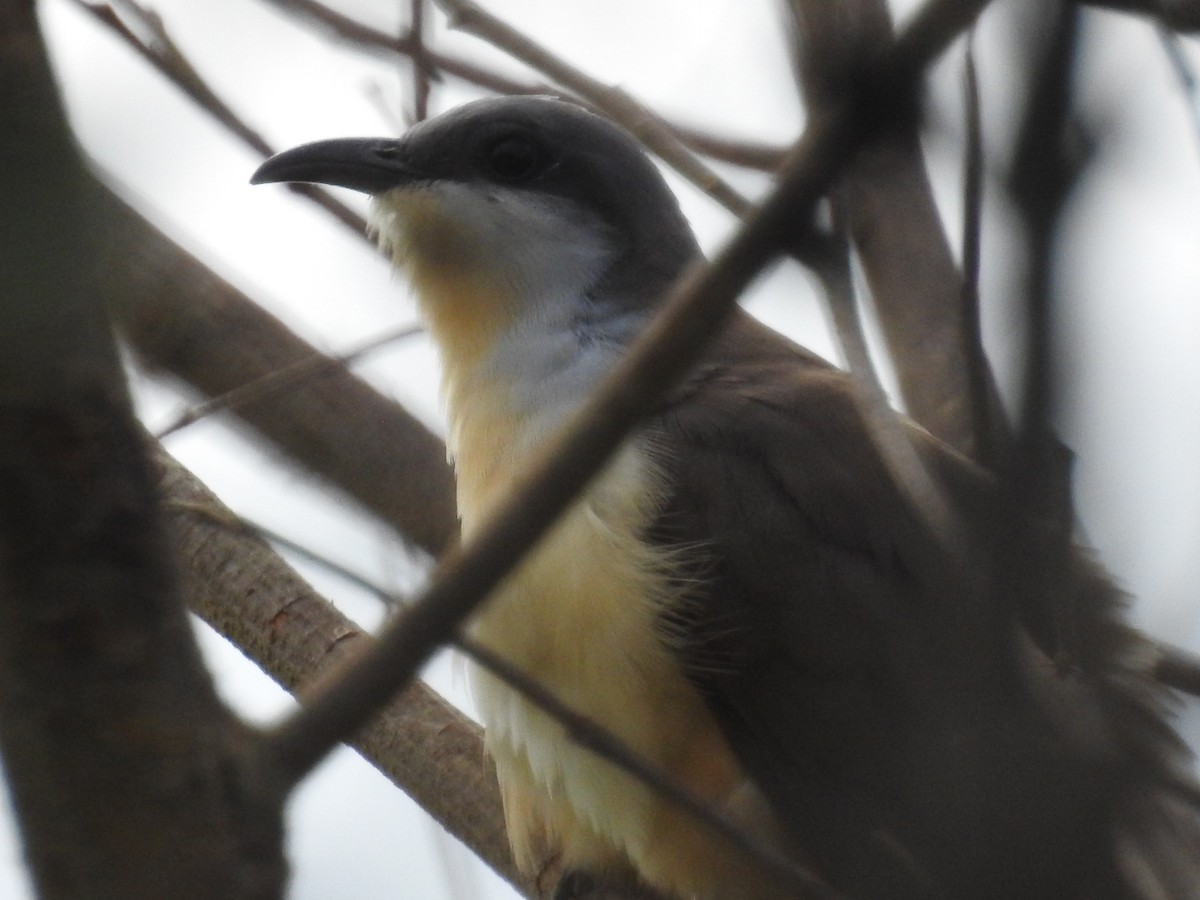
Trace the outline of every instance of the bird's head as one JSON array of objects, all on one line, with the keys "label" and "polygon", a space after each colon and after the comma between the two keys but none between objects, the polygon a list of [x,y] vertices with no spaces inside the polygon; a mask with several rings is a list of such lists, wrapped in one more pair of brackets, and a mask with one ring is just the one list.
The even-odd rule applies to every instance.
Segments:
[{"label": "bird's head", "polygon": [[337,139],[304,145],[272,157],[253,175],[252,183],[298,181],[343,186],[373,195],[372,223],[382,246],[413,282],[435,338],[448,355],[479,356],[512,324],[533,318],[605,324],[649,309],[699,251],[690,230],[661,175],[630,136],[606,120],[563,101],[526,97],[479,100],[419,124],[399,139]]}]

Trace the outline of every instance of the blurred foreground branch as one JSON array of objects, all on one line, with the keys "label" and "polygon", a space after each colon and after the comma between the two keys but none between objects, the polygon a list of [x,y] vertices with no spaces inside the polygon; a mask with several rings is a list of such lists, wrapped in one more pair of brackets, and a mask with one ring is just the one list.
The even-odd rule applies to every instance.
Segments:
[{"label": "blurred foreground branch", "polygon": [[219,702],[192,636],[175,584],[153,486],[101,298],[93,284],[104,218],[67,127],[38,30],[33,3],[0,0],[0,194],[10,204],[0,222],[0,485],[0,749],[27,860],[42,900],[162,900],[265,900],[282,896],[285,875],[279,807],[241,769],[249,734]]}]

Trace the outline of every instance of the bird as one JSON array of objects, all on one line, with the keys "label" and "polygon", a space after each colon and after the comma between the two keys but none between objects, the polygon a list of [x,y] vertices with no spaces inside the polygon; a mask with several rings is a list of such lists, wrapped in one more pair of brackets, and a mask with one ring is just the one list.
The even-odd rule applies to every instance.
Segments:
[{"label": "bird", "polygon": [[[1125,598],[1082,548],[1071,548],[1063,573],[1034,595],[1016,597],[943,573],[925,519],[901,489],[864,417],[860,387],[850,375],[738,309],[682,381],[673,387],[467,626],[473,639],[526,673],[752,836],[846,900],[1179,900],[1200,897],[1200,841],[1189,751],[1171,727],[1171,698],[1145,674],[1152,647],[1126,621]],[[418,124],[398,138],[338,138],[295,147],[265,161],[251,181],[323,183],[371,194],[371,223],[380,247],[409,282],[439,355],[462,534],[469,541],[532,456],[543,450],[645,329],[681,275],[705,261],[697,239],[660,171],[630,134],[597,113],[549,96],[477,99]],[[564,726],[484,669],[470,675],[501,789],[509,838],[517,863],[529,870],[548,846],[566,873],[631,879],[685,900],[755,900],[815,896],[769,871],[633,775],[574,741]],[[902,417],[904,432],[966,531],[974,533],[1010,510],[994,476]],[[1050,563],[1054,530],[1031,521],[1029,568]],[[981,577],[1003,576],[1003,556]]]}]

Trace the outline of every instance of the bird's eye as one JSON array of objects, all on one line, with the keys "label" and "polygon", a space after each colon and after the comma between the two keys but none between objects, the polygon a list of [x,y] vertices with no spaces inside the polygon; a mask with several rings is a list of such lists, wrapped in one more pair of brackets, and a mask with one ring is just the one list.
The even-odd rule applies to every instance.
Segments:
[{"label": "bird's eye", "polygon": [[543,164],[543,154],[539,146],[526,138],[517,136],[507,136],[490,145],[485,152],[485,161],[492,175],[506,181],[518,181],[531,177],[539,172]]}]

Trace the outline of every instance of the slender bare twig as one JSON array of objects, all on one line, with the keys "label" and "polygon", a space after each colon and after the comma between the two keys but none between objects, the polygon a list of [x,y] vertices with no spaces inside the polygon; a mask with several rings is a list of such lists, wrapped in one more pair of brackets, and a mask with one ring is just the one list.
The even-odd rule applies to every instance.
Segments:
[{"label": "slender bare twig", "polygon": [[388,332],[364,343],[351,351],[333,356],[317,355],[277,369],[227,392],[210,398],[187,409],[174,420],[155,434],[160,440],[217,412],[236,410],[252,403],[257,403],[328,372],[343,369],[378,349],[422,332],[422,326],[409,325]]},{"label": "slender bare twig", "polygon": [[682,785],[668,773],[636,753],[608,730],[573,710],[537,680],[487,648],[461,636],[453,644],[479,665],[512,688],[564,727],[571,740],[612,763],[656,791],[741,850],[781,883],[801,891],[801,895],[812,900],[849,900],[814,874],[763,842]]},{"label": "slender bare twig", "polygon": [[805,218],[852,151],[881,125],[877,112],[912,91],[925,67],[979,13],[988,0],[931,0],[877,65],[870,98],[855,94],[812,121],[785,169],[780,184],[709,267],[690,271],[672,292],[662,312],[548,451],[538,457],[467,547],[448,553],[431,587],[380,634],[377,648],[352,663],[275,732],[263,747],[263,770],[289,785],[304,776],[341,738],[357,729],[398,688],[409,681],[434,650],[452,637],[463,620],[519,561],[610,456],[675,377],[680,377],[729,315],[739,293],[792,236],[796,217]]},{"label": "slender bare twig", "polygon": [[[968,361],[963,357],[961,276],[935,203],[921,148],[915,97],[906,105],[880,106],[877,113],[891,124],[860,150],[829,195],[856,248],[908,415],[966,456],[975,454]],[[871,62],[890,42],[893,27],[885,0],[849,0],[835,5],[818,0],[790,0],[798,47],[794,57],[809,108],[820,107],[848,89],[869,93],[874,75]]]},{"label": "slender bare twig", "polygon": [[410,23],[409,34],[413,89],[413,117],[415,122],[423,121],[428,115],[428,105],[432,80],[437,77],[436,69],[431,65],[429,50],[425,37],[425,15],[427,0],[410,0]]},{"label": "slender bare twig", "polygon": [[533,68],[586,101],[626,128],[663,161],[735,215],[744,216],[751,203],[696,157],[657,115],[624,91],[605,84],[589,76],[469,0],[434,0],[449,17],[451,26],[473,34]]},{"label": "slender bare twig", "polygon": [[[155,13],[140,6],[133,0],[118,0],[120,7],[148,37],[144,39],[132,30],[108,4],[96,4],[83,0],[71,0],[125,41],[134,51],[175,84],[199,106],[210,114],[245,144],[265,158],[275,153],[264,138],[235,113],[206,82],[171,38],[160,17]],[[365,220],[326,191],[314,185],[291,183],[287,188],[319,204],[352,232],[365,238],[366,230]]]},{"label": "slender bare twig", "polygon": [[[315,0],[265,0],[289,13],[302,17],[329,32],[335,39],[351,43],[365,50],[376,53],[410,55],[413,48],[412,36],[408,34],[398,37],[366,26]],[[711,134],[682,124],[670,123],[669,127],[687,144],[713,158],[745,167],[770,171],[775,170],[783,159],[784,149],[755,142],[738,140]],[[454,56],[429,49],[427,54],[430,64],[438,71],[499,94],[518,95],[555,94],[555,90],[546,84],[514,79]]]},{"label": "slender bare twig", "polygon": [[860,388],[859,408],[872,439],[893,480],[914,510],[931,530],[941,547],[962,559],[966,557],[960,518],[953,513],[943,491],[938,486],[917,453],[902,419],[896,416],[871,359],[850,272],[849,251],[843,239],[841,259],[835,256],[824,263],[821,279],[841,346],[846,356],[847,367]]},{"label": "slender bare twig", "polygon": [[[1072,126],[1071,99],[1081,10],[1074,2],[1059,1],[1029,12],[1037,16],[1038,32],[1044,37],[1028,89],[1029,94],[1010,173],[1011,194],[1023,218],[1028,237],[1029,261],[1023,309],[1025,338],[1021,407],[1014,439],[998,466],[1012,508],[1024,509],[1030,521],[1043,522],[1042,546],[1035,548],[1027,527],[1010,515],[999,522],[996,546],[1000,561],[997,567],[1008,583],[1005,589],[1022,603],[1023,619],[1033,634],[1058,652],[1070,653],[1080,646],[1080,617],[1096,610],[1075,606],[1077,595],[1065,589],[1072,579],[1070,547],[1075,524],[1070,479],[1070,455],[1052,432],[1051,418],[1056,400],[1053,271],[1056,233],[1064,203],[1080,171],[1081,161],[1069,146]],[[1040,553],[1038,565],[1029,565],[1030,554]]]},{"label": "slender bare twig", "polygon": [[689,147],[718,161],[729,163],[745,168],[774,173],[783,162],[786,154],[786,148],[768,144],[722,137],[682,123],[663,119],[672,131]]},{"label": "slender bare twig", "polygon": [[[911,432],[894,412],[870,354],[849,265],[850,227],[845,213],[854,209],[845,189],[835,189],[831,205],[837,248],[816,257],[816,270],[822,282],[835,329],[849,369],[860,389],[857,397],[860,412],[876,450],[911,509],[932,535],[936,546],[959,561],[959,571],[965,574],[968,547],[961,522],[913,446]],[[835,10],[820,0],[794,0],[789,5],[793,35],[792,63],[798,85],[811,114],[837,101],[857,75],[857,68],[890,39],[890,20],[883,0],[848,1]],[[852,182],[856,175],[853,165],[842,182]],[[869,246],[863,252],[879,251]]]}]

